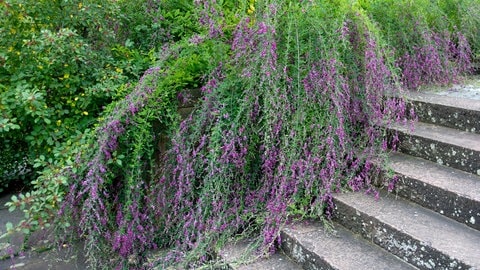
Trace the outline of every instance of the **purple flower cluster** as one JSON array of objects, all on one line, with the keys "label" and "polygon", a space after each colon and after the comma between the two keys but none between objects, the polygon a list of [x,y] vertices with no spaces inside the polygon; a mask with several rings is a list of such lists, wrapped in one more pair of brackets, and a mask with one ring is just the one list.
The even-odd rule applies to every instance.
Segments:
[{"label": "purple flower cluster", "polygon": [[464,36],[460,33],[456,33],[456,37],[448,32],[442,33],[438,33],[430,31],[425,31],[420,34],[425,43],[413,47],[413,52],[404,54],[398,61],[398,65],[402,70],[402,81],[405,87],[411,89],[418,89],[421,85],[430,84],[437,84],[444,85],[456,82],[461,74],[469,73],[472,67],[471,62],[471,50],[469,45]]},{"label": "purple flower cluster", "polygon": [[[112,251],[117,252],[123,260],[118,265],[124,265],[125,261],[133,255],[137,255],[143,252],[148,248],[153,248],[157,246],[149,235],[153,233],[153,227],[149,220],[149,208],[144,209],[135,202],[122,207],[118,199],[121,194],[118,182],[112,182],[110,176],[115,173],[114,169],[117,152],[123,146],[121,140],[138,112],[142,110],[155,88],[155,79],[158,75],[159,68],[152,68],[145,73],[137,87],[121,102],[114,108],[112,112],[97,129],[98,136],[90,155],[79,158],[79,162],[85,162],[85,158],[89,159],[85,171],[70,175],[79,182],[73,183],[59,214],[63,216],[67,216],[77,222],[76,228],[79,236],[87,236],[87,249],[90,255],[101,242],[111,246]],[[147,187],[140,180],[133,188],[141,189]],[[132,192],[132,196],[141,196],[140,192]],[[133,201],[143,202],[145,198]],[[111,218],[112,212],[116,218]]]},{"label": "purple flower cluster", "polygon": [[223,17],[223,15],[219,9],[215,6],[217,5],[216,0],[194,0],[195,4],[196,4],[200,11],[200,24],[208,28],[210,38],[217,38],[223,36],[223,28],[217,20]]}]

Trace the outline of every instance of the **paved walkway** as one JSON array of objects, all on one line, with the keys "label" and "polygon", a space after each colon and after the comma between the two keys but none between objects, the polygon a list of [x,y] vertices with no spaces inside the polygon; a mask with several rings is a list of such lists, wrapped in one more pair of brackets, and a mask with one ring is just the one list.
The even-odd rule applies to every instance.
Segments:
[{"label": "paved walkway", "polygon": [[471,77],[461,84],[454,85],[450,87],[435,87],[427,88],[426,91],[431,91],[439,95],[469,99],[480,100],[480,75],[476,75]]},{"label": "paved walkway", "polygon": [[[20,234],[17,234],[8,239],[0,239],[0,258],[4,258],[0,262],[0,270],[8,269],[29,270],[62,270],[87,269],[82,253],[79,247],[69,247],[39,251],[32,250],[18,253],[24,237]],[[5,205],[10,199],[11,195],[2,195],[0,198],[0,235],[5,234],[5,223],[10,222],[17,224],[23,217],[23,213],[18,210],[10,213]],[[13,254],[16,256],[9,256]]]}]

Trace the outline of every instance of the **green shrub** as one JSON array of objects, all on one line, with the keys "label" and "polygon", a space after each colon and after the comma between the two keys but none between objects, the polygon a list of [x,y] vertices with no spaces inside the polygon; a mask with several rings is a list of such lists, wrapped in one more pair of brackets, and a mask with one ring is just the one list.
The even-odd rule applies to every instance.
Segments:
[{"label": "green shrub", "polygon": [[[0,106],[2,113],[0,117],[0,139],[5,142],[2,149],[5,154],[0,163],[0,171],[5,172],[0,178],[2,187],[19,178],[25,178],[26,183],[36,177],[36,172],[45,167],[37,165],[33,168],[34,161],[42,156],[47,159],[55,159],[54,152],[60,152],[65,142],[94,123],[96,117],[103,111],[103,107],[115,99],[123,98],[125,94],[118,91],[128,80],[135,79],[151,64],[155,57],[150,49],[141,51],[124,42],[117,34],[121,19],[129,14],[120,14],[120,4],[116,1],[48,1],[15,0],[0,2],[1,19],[0,32],[2,36],[0,40]],[[19,172],[16,164],[20,164],[27,169]]]}]

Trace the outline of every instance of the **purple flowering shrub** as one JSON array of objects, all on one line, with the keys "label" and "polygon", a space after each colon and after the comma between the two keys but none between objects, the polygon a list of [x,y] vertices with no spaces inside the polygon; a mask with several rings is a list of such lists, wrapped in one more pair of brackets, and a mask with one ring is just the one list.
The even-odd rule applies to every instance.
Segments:
[{"label": "purple flowering shrub", "polygon": [[[153,232],[152,225],[148,221],[148,207],[144,207],[144,200],[147,183],[143,180],[148,174],[149,165],[145,158],[149,158],[153,155],[151,147],[140,148],[142,141],[153,143],[154,139],[150,131],[150,122],[144,121],[147,117],[138,117],[154,94],[161,72],[159,68],[151,68],[145,73],[136,87],[124,100],[116,105],[100,124],[96,131],[96,138],[91,144],[91,150],[78,156],[78,162],[86,163],[82,171],[64,171],[74,180],[66,197],[65,202],[60,210],[59,216],[70,220],[69,224],[75,224],[74,228],[77,235],[81,237],[86,241],[88,258],[95,259],[110,255],[103,248],[107,246],[121,257],[127,259],[130,255],[143,252],[148,248],[156,248],[148,234]],[[126,136],[132,131],[137,132],[135,137]],[[99,262],[91,260],[91,264]],[[125,144],[130,146],[125,150]],[[142,125],[141,129],[135,126]]]},{"label": "purple flowering shrub", "polygon": [[64,168],[63,175],[71,179],[71,184],[60,210],[58,223],[63,225],[58,228],[64,231],[60,233],[60,242],[79,238],[85,241],[86,253],[90,265],[101,266],[108,269],[142,268],[146,258],[146,251],[167,245],[158,235],[166,225],[160,220],[164,214],[157,211],[163,210],[157,199],[157,190],[151,187],[157,185],[156,170],[157,162],[162,154],[157,143],[161,137],[167,136],[178,126],[179,118],[177,108],[179,103],[177,95],[184,87],[191,87],[201,74],[206,73],[209,67],[205,64],[212,46],[221,51],[224,46],[220,42],[216,45],[200,46],[192,46],[187,50],[185,46],[165,48],[163,60],[158,65],[147,70],[137,84],[130,86],[130,92],[124,99],[109,106],[97,125],[95,135],[89,140],[89,146],[77,156],[76,162],[83,165],[78,169]]},{"label": "purple flowering shrub", "polygon": [[425,44],[413,46],[413,53],[406,53],[398,59],[398,64],[402,71],[402,82],[408,89],[417,89],[422,85],[434,84],[447,85],[453,83],[458,82],[460,75],[471,71],[471,50],[469,44],[461,33],[455,33],[457,42],[453,42],[454,39],[450,37],[450,33],[446,32],[442,34],[438,34],[434,32],[422,33],[421,36],[424,40]]},{"label": "purple flowering shrub", "polygon": [[238,24],[232,40],[232,59],[218,67],[203,88],[204,97],[197,111],[182,123],[175,137],[156,186],[162,222],[166,226],[161,239],[171,239],[169,243],[175,247],[177,259],[187,263],[202,263],[233,235],[256,235],[262,252],[273,252],[279,237],[279,230],[292,216],[331,217],[333,209],[332,194],[346,189],[363,190],[376,194],[371,173],[376,169],[374,164],[379,152],[386,150],[383,135],[387,124],[405,120],[405,101],[384,96],[386,92],[401,91],[394,83],[396,79],[388,67],[387,53],[378,43],[365,22],[366,18],[351,12],[343,14],[353,19],[338,18],[325,29],[315,29],[315,25],[320,25],[326,20],[318,14],[334,7],[323,2],[322,7],[306,4],[286,7],[274,1],[265,6],[252,24],[252,18],[247,17]]},{"label": "purple flowering shrub", "polygon": [[[469,13],[473,10],[480,8],[478,3],[467,3],[461,4],[449,0],[436,3],[429,1],[375,1],[370,1],[369,5],[364,5],[366,10],[379,27],[385,39],[389,40],[395,52],[395,62],[401,71],[401,81],[404,87],[411,89],[418,89],[423,85],[429,85],[433,84],[444,85],[459,82],[460,76],[470,73],[472,69],[472,61],[473,53],[470,44],[477,44],[476,38],[470,38],[477,30],[465,24],[465,20],[470,19]],[[462,11],[466,17],[461,19],[457,18]]]}]

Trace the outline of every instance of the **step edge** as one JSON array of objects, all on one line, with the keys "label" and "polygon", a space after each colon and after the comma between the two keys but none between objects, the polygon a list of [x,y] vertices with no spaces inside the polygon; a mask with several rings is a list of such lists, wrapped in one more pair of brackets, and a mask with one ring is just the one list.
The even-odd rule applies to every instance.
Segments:
[{"label": "step edge", "polygon": [[[420,246],[423,255],[426,259],[433,254],[437,254],[443,260],[454,260],[450,263],[457,264],[463,264],[464,267],[480,267],[480,262],[471,261],[463,256],[454,256],[450,250],[435,243],[423,239],[416,234],[412,228],[406,229],[401,227],[398,222],[391,222],[383,217],[360,210],[357,207],[350,205],[340,198],[346,194],[334,194],[334,201],[337,210],[339,205],[346,205],[344,207],[350,208],[352,215],[348,217],[341,218],[336,214],[334,221],[344,225],[347,229],[354,230],[353,233],[360,233],[365,238],[371,239],[376,244],[389,251],[397,245],[406,250],[400,250],[400,252],[407,252],[409,247],[404,245],[404,242],[398,241],[394,238],[390,239],[388,243],[380,243],[375,238],[391,233],[390,236],[396,235],[400,240],[404,238],[407,243],[412,242],[418,254],[417,246]],[[462,233],[468,232],[476,238],[480,237],[480,232],[463,224],[457,222],[423,207],[417,205],[421,212],[425,211],[430,212],[430,215],[436,216],[436,219],[442,219],[446,222],[462,229]],[[355,220],[365,215],[371,221],[361,223],[365,228],[358,228],[345,225],[343,219],[347,218]],[[415,266],[421,268],[426,265],[423,269],[429,269],[428,262],[424,262],[417,258]],[[369,235],[366,227],[373,226],[376,230],[369,233],[375,233],[375,235]],[[392,253],[410,263],[406,256],[410,256],[411,254],[404,255]],[[413,204],[402,198],[396,198],[404,203]],[[381,244],[386,244],[395,245],[385,247]],[[383,226],[378,226],[374,224],[380,224]],[[365,196],[363,193],[359,195]]]},{"label": "step edge", "polygon": [[[455,170],[457,174],[466,175],[476,179],[471,179],[467,180],[457,175],[453,181],[460,182],[459,186],[464,186],[468,187],[460,191],[456,187],[448,186],[442,181],[436,181],[438,174],[446,172],[442,170],[438,173],[433,173],[431,177],[424,177],[425,175],[418,176],[413,173],[417,168],[408,170],[408,167],[412,168],[413,164],[408,164],[403,168],[399,169],[398,163],[402,161],[396,161],[394,165],[389,164],[390,168],[399,178],[396,182],[392,193],[393,193],[409,201],[447,217],[472,228],[480,231],[480,195],[474,191],[480,190],[480,177],[476,177],[475,175],[437,164],[430,161],[414,157],[409,159],[422,160],[422,166],[426,166],[425,171],[430,171],[427,167],[444,167],[450,171]],[[401,158],[410,157],[396,152],[395,156]],[[387,172],[383,171],[382,177],[386,177]]]},{"label": "step edge", "polygon": [[[437,179],[439,175],[445,175],[454,181],[459,182],[463,185],[472,187],[472,183],[480,182],[480,176],[461,170],[439,164],[429,160],[397,152],[397,153],[389,153],[388,167],[396,173],[400,174],[406,177],[414,179],[449,192],[451,192],[476,201],[480,201],[480,194],[474,191],[477,189],[469,188],[462,190],[458,190],[453,187],[445,185],[444,181],[431,181],[431,178],[428,178],[423,175],[419,176],[414,174],[414,170],[409,170],[406,168],[399,168],[398,163],[403,161],[399,159],[406,159],[405,167],[414,167],[410,163],[414,160],[422,162],[423,167],[428,168],[428,170],[434,170],[433,176]],[[451,171],[452,175],[446,175],[445,169]],[[395,165],[392,161],[392,158],[396,158]]]},{"label": "step edge", "polygon": [[[476,152],[480,152],[480,139],[480,134],[463,131],[439,125],[421,122],[416,122],[415,127],[411,129],[405,126],[392,124],[387,129],[404,133],[406,135],[411,136],[415,136],[427,139],[462,148],[472,150]],[[423,134],[425,128],[434,128],[438,130],[433,133],[436,134],[442,134],[441,138],[436,138],[430,135],[432,134]],[[464,145],[458,142],[459,138],[467,139],[467,141],[475,141],[479,142],[479,143],[468,143],[468,145]],[[453,132],[456,136],[444,134],[452,134]],[[444,138],[447,135],[448,139]]]},{"label": "step edge", "polygon": [[280,250],[267,257],[254,255],[247,252],[248,245],[252,243],[253,239],[242,239],[242,240],[230,242],[224,248],[219,251],[217,255],[222,263],[230,269],[238,270],[249,269],[260,267],[265,264],[275,266],[275,269],[289,269],[298,270],[303,269],[285,254]]},{"label": "step edge", "polygon": [[480,113],[480,101],[466,98],[445,96],[427,92],[418,92],[406,91],[404,94],[407,100],[415,102],[420,102],[429,104],[433,104],[458,109]]},{"label": "step edge", "polygon": [[[309,254],[306,256],[296,255],[292,255],[292,257],[297,257],[298,263],[311,264],[317,263],[316,260],[320,260],[320,267],[326,267],[334,269],[343,269],[334,258],[326,257],[325,252],[319,254],[315,247],[308,247],[309,243],[305,243],[305,239],[299,239],[301,235],[308,234],[313,232],[320,233],[332,234],[324,237],[328,238],[331,237],[338,237],[349,243],[353,242],[355,246],[349,251],[361,249],[364,250],[364,256],[370,256],[365,258],[372,258],[369,260],[370,265],[361,265],[363,266],[374,267],[378,266],[378,259],[382,259],[384,264],[392,267],[392,262],[396,262],[395,266],[401,269],[416,269],[415,267],[403,261],[395,255],[388,252],[374,244],[367,241],[359,236],[356,237],[354,233],[348,230],[339,224],[334,224],[333,232],[325,232],[326,228],[317,221],[309,225],[312,228],[300,232],[290,226],[282,230],[282,248],[285,248],[286,243],[284,239],[289,239],[299,245],[303,252]],[[300,252],[297,247],[293,247],[291,252]],[[374,256],[370,255],[373,250],[379,256]],[[308,257],[315,257],[308,262],[307,261]],[[289,255],[286,250],[287,256],[291,256]],[[298,257],[304,257],[299,259]]]}]

